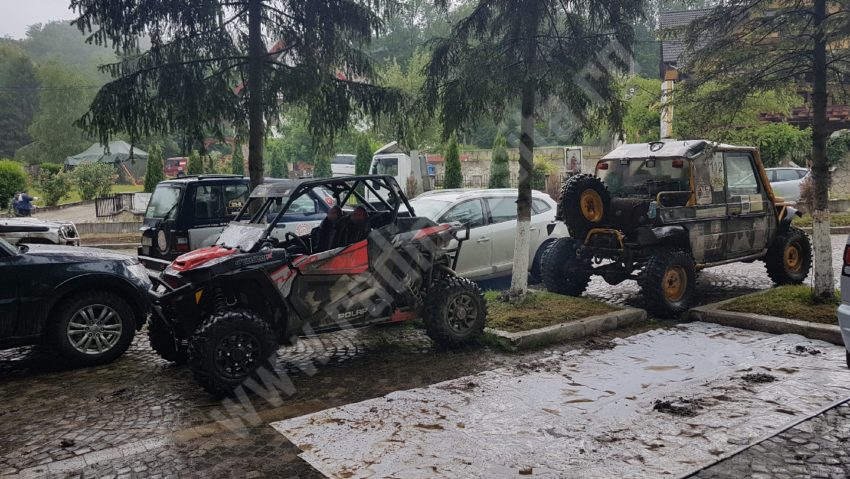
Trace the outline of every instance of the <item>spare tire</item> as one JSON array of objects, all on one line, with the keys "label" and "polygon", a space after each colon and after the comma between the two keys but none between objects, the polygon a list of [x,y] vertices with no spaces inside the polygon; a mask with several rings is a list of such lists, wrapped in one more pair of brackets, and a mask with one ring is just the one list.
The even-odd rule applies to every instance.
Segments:
[{"label": "spare tire", "polygon": [[572,237],[582,242],[590,229],[603,226],[607,219],[611,199],[606,187],[600,179],[592,175],[586,174],[579,174],[568,179],[563,186],[558,207],[558,218],[565,222]]}]

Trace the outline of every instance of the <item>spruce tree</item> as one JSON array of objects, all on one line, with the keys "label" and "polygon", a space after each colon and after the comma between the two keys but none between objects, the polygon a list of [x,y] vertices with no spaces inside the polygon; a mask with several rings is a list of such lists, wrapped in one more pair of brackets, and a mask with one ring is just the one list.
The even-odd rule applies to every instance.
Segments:
[{"label": "spruce tree", "polygon": [[456,136],[452,133],[447,148],[445,158],[445,170],[444,189],[462,188],[463,184],[463,178]]},{"label": "spruce tree", "polygon": [[[284,108],[309,106],[308,127],[314,137],[331,144],[336,134],[347,128],[353,115],[364,114],[376,121],[382,113],[399,111],[402,97],[398,90],[376,86],[373,81],[376,76],[366,49],[374,33],[383,31],[383,18],[393,14],[398,0],[215,0],[191,1],[111,0],[70,0],[70,8],[79,15],[74,23],[92,43],[113,48],[122,60],[103,67],[112,80],[100,89],[89,110],[78,124],[104,143],[114,134],[125,134],[134,140],[156,133],[199,135],[208,132],[219,138],[230,128],[247,132],[249,173],[252,188],[263,182],[264,140],[268,131],[267,121],[277,122]],[[150,48],[141,53],[141,41],[150,42]]]},{"label": "spruce tree", "polygon": [[237,175],[244,176],[244,158],[242,152],[242,148],[241,143],[236,142],[234,145],[233,153],[231,159],[230,169],[232,174]]},{"label": "spruce tree", "polygon": [[492,149],[491,164],[489,184],[489,188],[506,188],[510,187],[510,171],[509,158],[507,152],[506,140],[499,132],[494,141]]},{"label": "spruce tree", "polygon": [[370,169],[373,155],[369,140],[366,135],[362,135],[358,138],[356,150],[355,175],[364,175],[368,174]]},{"label": "spruce tree", "polygon": [[165,176],[163,168],[162,148],[155,144],[148,152],[148,161],[146,167],[144,186],[144,192],[151,193],[154,191],[158,183],[165,180]]},{"label": "spruce tree", "polygon": [[[522,116],[519,137],[520,150],[517,207],[517,230],[513,260],[512,291],[521,295],[526,291],[530,243],[531,195],[536,118],[544,114],[556,115],[547,122],[576,135],[590,122],[608,124],[614,132],[621,133],[625,104],[619,82],[622,73],[628,70],[635,37],[634,26],[643,15],[648,0],[476,0],[469,3],[468,16],[453,24],[449,35],[434,41],[423,90],[426,106],[433,112],[439,112],[445,136],[473,124],[484,111],[502,114],[512,108]],[[446,9],[453,3],[447,0],[435,0]]]},{"label": "spruce tree", "polygon": [[199,175],[204,173],[204,167],[203,162],[199,154],[196,150],[192,150],[189,155],[187,164],[188,174],[191,175]]}]

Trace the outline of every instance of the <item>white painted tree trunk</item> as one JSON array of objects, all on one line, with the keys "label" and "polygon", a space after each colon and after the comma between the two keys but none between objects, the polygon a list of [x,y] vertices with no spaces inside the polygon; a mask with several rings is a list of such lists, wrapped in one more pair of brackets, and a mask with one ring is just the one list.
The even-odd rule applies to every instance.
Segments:
[{"label": "white painted tree trunk", "polygon": [[519,161],[520,165],[517,202],[517,229],[515,237],[515,242],[511,288],[511,292],[517,295],[522,295],[526,293],[528,286],[528,268],[530,245],[530,229],[532,194],[533,157],[534,143],[534,115],[535,93],[532,84],[524,86],[521,105],[522,115],[521,124],[520,157]]},{"label": "white painted tree trunk", "polygon": [[513,269],[511,284],[511,289],[516,292],[523,292],[527,289],[528,281],[530,241],[530,220],[518,220],[515,241]]},{"label": "white painted tree trunk", "polygon": [[831,295],[835,289],[834,280],[834,274],[832,264],[832,250],[830,234],[830,215],[828,210],[815,210],[812,215],[813,219],[813,232],[812,236],[813,240],[814,260],[814,288],[816,296],[824,296]]}]

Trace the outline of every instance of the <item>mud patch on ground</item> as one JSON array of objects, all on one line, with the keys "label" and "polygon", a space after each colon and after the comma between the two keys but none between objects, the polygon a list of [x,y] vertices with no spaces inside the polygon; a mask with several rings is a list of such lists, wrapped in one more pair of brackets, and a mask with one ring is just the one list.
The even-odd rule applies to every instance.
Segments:
[{"label": "mud patch on ground", "polygon": [[517,364],[514,368],[516,371],[524,374],[534,372],[546,372],[560,374],[561,372],[561,364],[555,361],[537,360],[533,360],[531,361]]},{"label": "mud patch on ground", "polygon": [[699,410],[703,408],[703,401],[697,398],[687,398],[679,397],[678,399],[670,400],[655,400],[653,407],[654,411],[681,417],[693,417],[699,414]]},{"label": "mud patch on ground", "polygon": [[822,354],[822,351],[812,347],[801,345],[796,345],[792,351],[794,353],[799,355],[803,355],[807,354],[812,355],[818,355]]},{"label": "mud patch on ground", "polygon": [[584,342],[583,348],[590,350],[608,350],[613,349],[617,346],[613,341],[605,339],[591,338]]},{"label": "mud patch on ground", "polygon": [[770,383],[776,381],[777,379],[776,377],[770,374],[762,373],[749,373],[751,374],[746,374],[741,377],[745,382],[756,384],[766,383]]},{"label": "mud patch on ground", "polygon": [[438,386],[441,389],[445,390],[468,391],[473,391],[480,386],[479,384],[473,381],[469,381],[459,384],[452,383],[444,385]]}]

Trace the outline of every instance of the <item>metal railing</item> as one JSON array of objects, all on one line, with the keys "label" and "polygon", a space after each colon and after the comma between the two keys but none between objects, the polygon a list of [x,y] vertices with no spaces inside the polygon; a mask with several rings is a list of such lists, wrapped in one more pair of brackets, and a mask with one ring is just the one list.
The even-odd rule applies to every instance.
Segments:
[{"label": "metal railing", "polygon": [[112,196],[100,197],[95,199],[96,217],[107,217],[116,215],[124,211],[134,211],[134,193],[121,193]]}]

